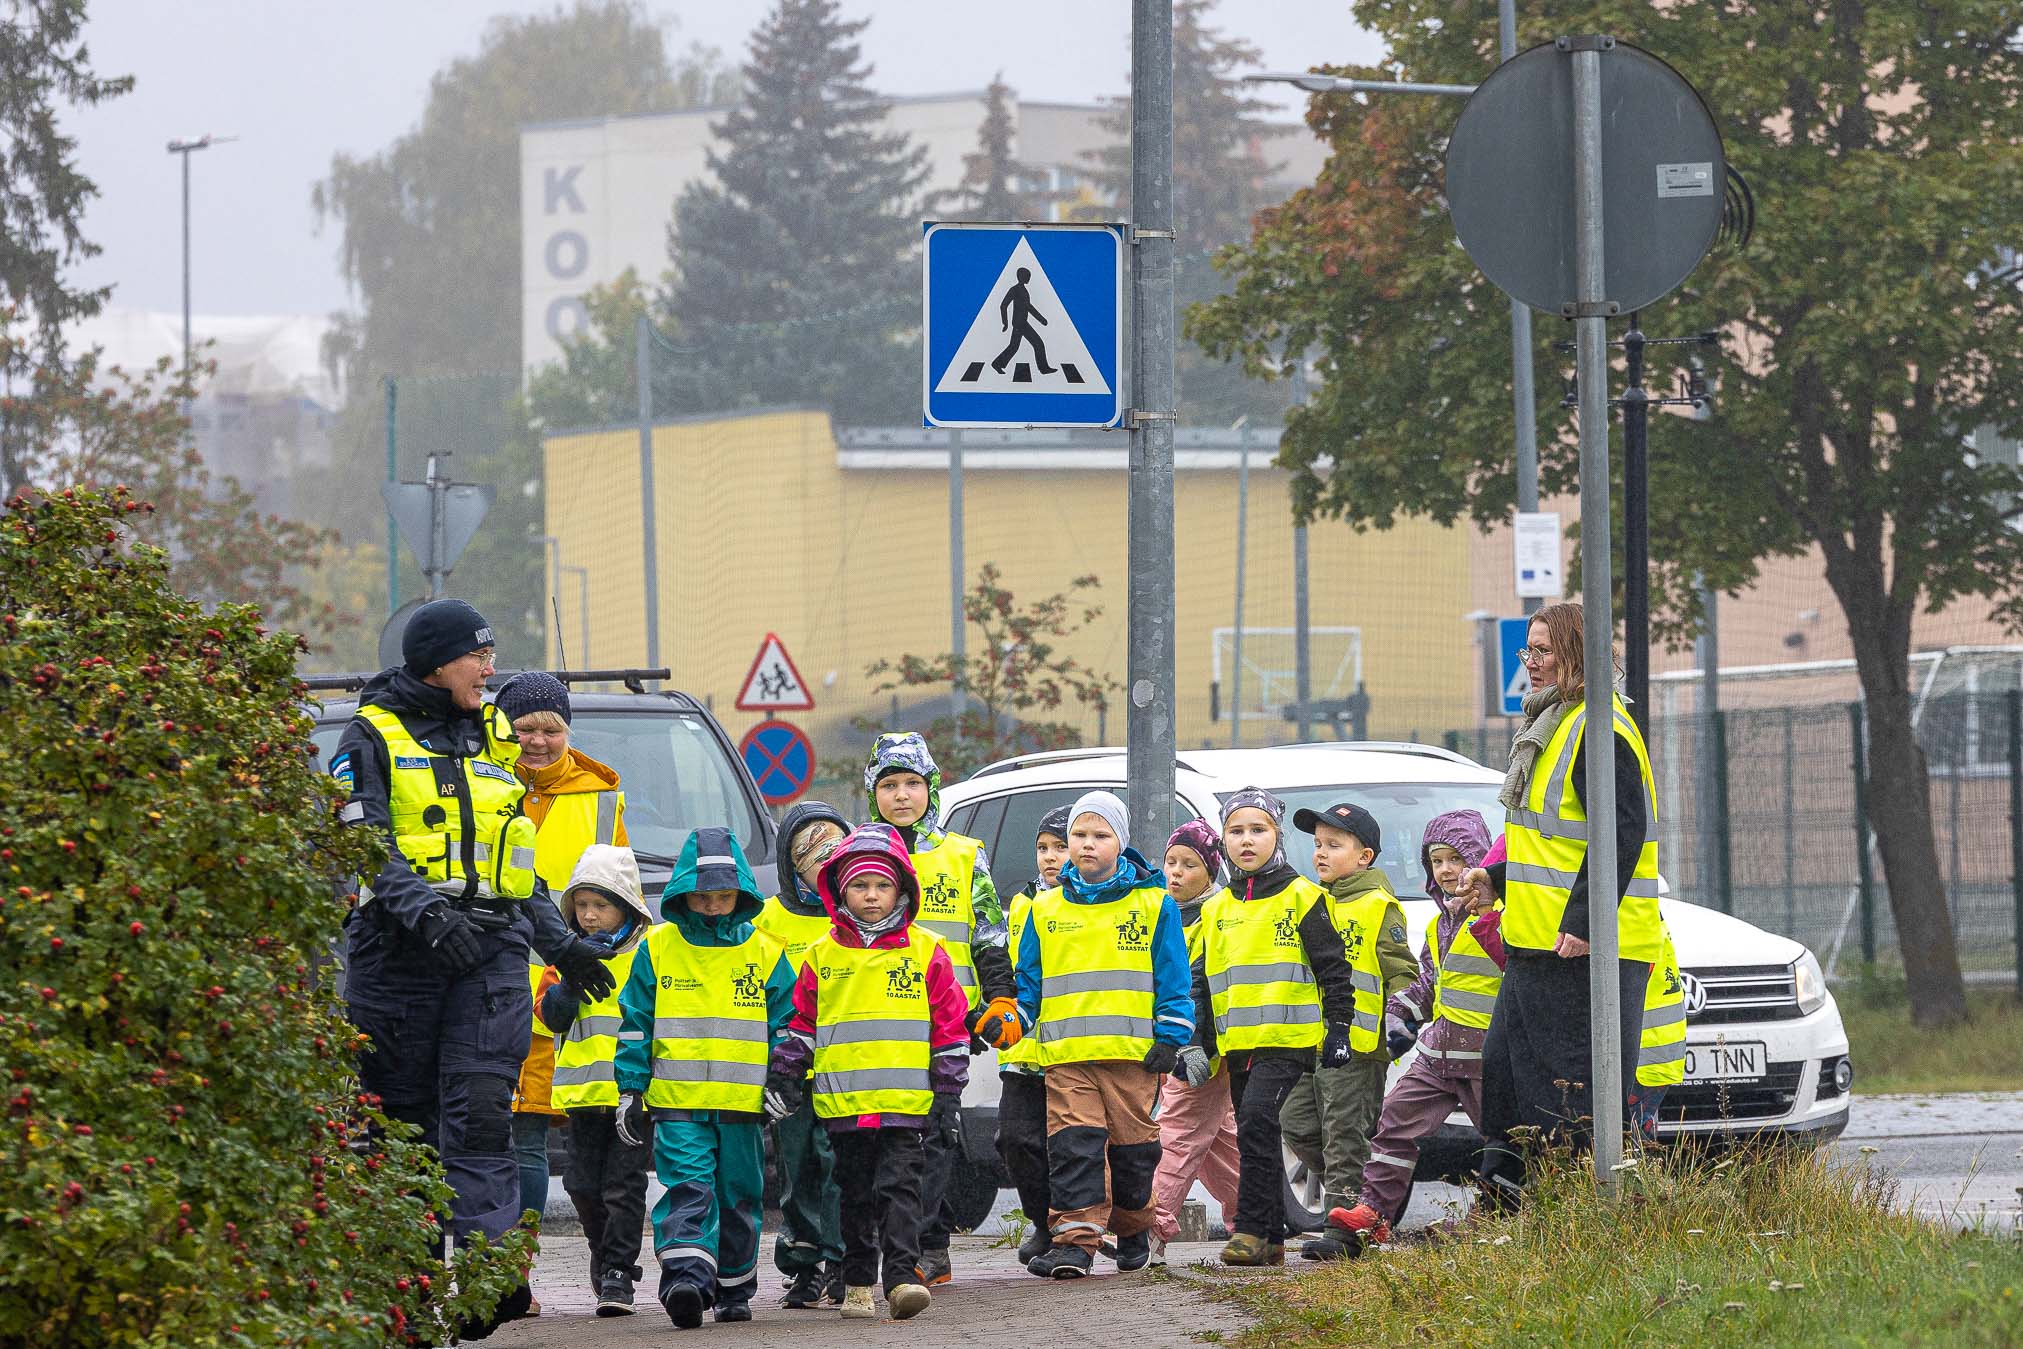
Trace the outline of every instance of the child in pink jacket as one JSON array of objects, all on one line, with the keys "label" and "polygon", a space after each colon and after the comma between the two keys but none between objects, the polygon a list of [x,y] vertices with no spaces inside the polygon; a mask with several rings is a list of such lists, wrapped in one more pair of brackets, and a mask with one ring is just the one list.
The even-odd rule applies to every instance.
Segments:
[{"label": "child in pink jacket", "polygon": [[[1154,1181],[1155,1222],[1152,1263],[1165,1264],[1164,1247],[1178,1233],[1178,1212],[1197,1178],[1227,1214],[1234,1214],[1239,1170],[1239,1157],[1229,1078],[1219,1070],[1199,1087],[1190,1087],[1183,1076],[1169,1077],[1163,1085],[1159,1122],[1162,1156]],[[1206,820],[1196,819],[1180,826],[1170,838],[1163,861],[1168,892],[1179,908],[1189,939],[1190,963],[1200,966],[1200,950],[1195,931],[1202,902],[1220,886],[1224,862],[1220,837]],[[1190,1045],[1181,1054],[1206,1054]]]}]

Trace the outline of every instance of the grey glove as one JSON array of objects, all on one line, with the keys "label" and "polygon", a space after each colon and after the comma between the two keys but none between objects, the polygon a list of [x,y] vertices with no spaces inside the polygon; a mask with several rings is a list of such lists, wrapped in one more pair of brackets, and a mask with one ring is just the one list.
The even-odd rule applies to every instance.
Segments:
[{"label": "grey glove", "polygon": [[1177,1055],[1177,1065],[1172,1075],[1181,1079],[1191,1088],[1197,1088],[1205,1084],[1212,1075],[1212,1063],[1207,1051],[1196,1045],[1190,1044],[1179,1048]]},{"label": "grey glove", "polygon": [[639,1092],[622,1093],[615,1115],[615,1131],[620,1141],[630,1148],[644,1147],[651,1133],[648,1114]]},{"label": "grey glove", "polygon": [[478,929],[465,915],[443,904],[429,906],[422,916],[417,930],[424,942],[453,976],[462,975],[478,967],[486,959],[486,951]]}]

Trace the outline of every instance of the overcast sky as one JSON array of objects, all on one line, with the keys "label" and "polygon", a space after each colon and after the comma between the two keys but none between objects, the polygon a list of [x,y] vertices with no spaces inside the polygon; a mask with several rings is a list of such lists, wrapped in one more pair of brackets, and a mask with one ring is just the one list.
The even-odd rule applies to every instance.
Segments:
[{"label": "overcast sky", "polygon": [[[309,194],[337,151],[370,155],[417,123],[431,75],[451,59],[475,51],[490,16],[553,11],[557,0],[347,0],[342,5],[242,0],[92,0],[87,39],[99,74],[136,76],[133,94],[67,118],[85,172],[102,191],[87,217],[87,234],[105,250],[81,270],[82,280],[115,286],[114,305],[174,311],[181,307],[179,162],[164,150],[168,139],[209,133],[240,137],[192,156],[193,309],[204,314],[324,313],[352,303],[336,269],[334,233],[318,234]],[[873,19],[863,41],[878,89],[899,95],[982,89],[997,71],[1026,99],[1079,102],[1125,92],[1129,63],[1129,0],[844,0],[844,11]],[[1352,21],[1347,0],[1220,0],[1215,22],[1262,48],[1264,69],[1299,69],[1323,61],[1373,60],[1380,47]],[[737,61],[768,0],[648,0],[647,10],[670,24],[672,50],[700,41]],[[1295,119],[1301,95],[1283,87],[1285,116]]]}]

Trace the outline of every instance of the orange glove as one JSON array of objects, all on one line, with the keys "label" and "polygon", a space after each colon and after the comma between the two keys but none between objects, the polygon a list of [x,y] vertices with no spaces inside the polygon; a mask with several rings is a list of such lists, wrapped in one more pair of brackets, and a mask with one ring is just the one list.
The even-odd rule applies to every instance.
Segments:
[{"label": "orange glove", "polygon": [[1015,999],[1000,997],[985,1005],[978,1017],[975,1030],[977,1037],[998,1050],[1008,1049],[1020,1042],[1024,1034]]}]

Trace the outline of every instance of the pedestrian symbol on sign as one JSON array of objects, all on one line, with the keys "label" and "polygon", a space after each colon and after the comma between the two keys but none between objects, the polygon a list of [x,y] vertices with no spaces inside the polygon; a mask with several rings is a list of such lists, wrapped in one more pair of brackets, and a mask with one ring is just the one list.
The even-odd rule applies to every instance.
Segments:
[{"label": "pedestrian symbol on sign", "polygon": [[743,683],[735,705],[739,710],[773,712],[787,710],[811,710],[814,706],[811,693],[776,634],[767,633]]}]

